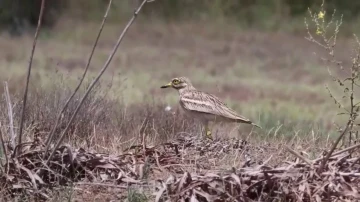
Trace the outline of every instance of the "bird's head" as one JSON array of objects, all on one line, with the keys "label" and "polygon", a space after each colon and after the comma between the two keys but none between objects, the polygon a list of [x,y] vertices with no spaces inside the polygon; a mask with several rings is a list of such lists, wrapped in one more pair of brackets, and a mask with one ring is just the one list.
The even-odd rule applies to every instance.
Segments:
[{"label": "bird's head", "polygon": [[171,87],[178,90],[183,89],[189,88],[193,88],[193,87],[189,79],[185,77],[177,77],[179,78],[174,78],[167,84],[160,87],[163,88],[167,88]]}]

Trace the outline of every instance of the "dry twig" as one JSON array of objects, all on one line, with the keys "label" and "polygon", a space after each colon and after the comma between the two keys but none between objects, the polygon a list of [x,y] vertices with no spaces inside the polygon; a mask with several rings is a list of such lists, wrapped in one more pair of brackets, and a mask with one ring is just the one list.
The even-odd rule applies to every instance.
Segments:
[{"label": "dry twig", "polygon": [[92,82],[86,91],[83,97],[80,102],[77,106],[69,121],[67,125],[55,146],[54,149],[48,158],[47,162],[49,161],[54,154],[57,148],[59,147],[63,140],[70,127],[70,125],[73,121],[84,101],[87,97],[92,89],[101,77],[105,71],[108,67],[111,61],[123,39],[126,33],[136,18],[138,14],[142,8],[148,0],[143,0],[143,1],[140,5],[135,11],[132,17],[125,27],[123,31],[120,35],[112,51],[103,67],[96,77]]},{"label": "dry twig", "polygon": [[109,2],[103,18],[103,20],[100,26],[100,28],[91,52],[86,65],[85,69],[81,78],[79,82],[72,95],[70,96],[61,110],[58,115],[55,123],[45,143],[46,147],[45,151],[45,155],[47,155],[50,145],[52,141],[57,127],[62,116],[68,105],[78,91],[84,80],[90,65],[92,58],[93,55],[96,48],[97,44],[102,32],[104,26],[110,9],[112,4],[112,0],[109,0]]},{"label": "dry twig", "polygon": [[[7,170],[8,166],[8,158],[6,149],[4,140],[3,135],[1,128],[1,123],[0,125],[0,139],[2,148],[3,154],[5,158],[5,170],[1,171],[4,173],[6,173],[8,169]],[[1,164],[0,162],[0,167],[3,168]]]},{"label": "dry twig", "polygon": [[14,131],[13,116],[12,105],[10,97],[10,95],[8,87],[8,83],[6,82],[4,82],[5,97],[7,105],[8,110],[9,126],[10,124],[9,128],[11,137],[10,136],[10,141],[12,148],[16,148],[15,147],[16,136]]},{"label": "dry twig", "polygon": [[[26,106],[28,91],[29,82],[31,73],[32,65],[33,58],[36,46],[37,40],[41,26],[44,11],[45,5],[45,1],[47,0],[42,0],[41,3],[40,13],[39,15],[38,22],[34,38],[33,43],[32,49],[29,61],[28,70],[27,74],[26,83],[23,99],[23,103],[21,117],[18,142],[19,147],[18,150],[21,151],[22,135],[24,122],[25,116]],[[17,151],[16,149],[13,154],[14,155],[16,155]]]},{"label": "dry twig", "polygon": [[295,151],[291,149],[287,146],[284,147],[291,153],[296,156],[309,165],[311,165],[311,161],[307,159],[306,158]]},{"label": "dry twig", "polygon": [[349,120],[346,126],[346,127],[332,146],[330,150],[327,154],[325,158],[323,159],[320,167],[318,171],[320,173],[322,172],[324,167],[326,164],[326,163],[331,156],[332,154],[335,150],[337,146],[341,140],[348,131],[351,126],[351,124],[352,120]]}]

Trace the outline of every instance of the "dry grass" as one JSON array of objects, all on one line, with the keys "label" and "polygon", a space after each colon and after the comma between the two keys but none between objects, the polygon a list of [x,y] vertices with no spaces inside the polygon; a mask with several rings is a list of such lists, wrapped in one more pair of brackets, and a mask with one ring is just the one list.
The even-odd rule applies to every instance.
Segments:
[{"label": "dry grass", "polygon": [[[276,189],[280,190],[288,186],[304,186],[300,181],[310,176],[305,175],[281,174],[288,169],[301,169],[307,173],[316,168],[318,161],[313,165],[316,167],[309,167],[285,148],[289,147],[301,152],[308,161],[321,157],[322,152],[332,144],[332,138],[327,139],[315,129],[308,132],[308,139],[294,132],[292,137],[280,132],[280,126],[272,133],[264,130],[250,131],[242,131],[236,139],[222,134],[213,142],[200,137],[200,126],[191,120],[185,119],[179,111],[164,111],[165,105],[154,104],[127,106],[113,100],[105,99],[108,87],[99,85],[89,97],[67,136],[65,145],[56,150],[55,157],[45,168],[43,164],[44,140],[49,133],[51,124],[55,121],[54,111],[58,111],[70,93],[70,89],[63,85],[55,84],[51,92],[39,90],[29,95],[29,110],[26,115],[27,121],[24,134],[26,144],[22,155],[9,161],[7,177],[1,179],[3,199],[15,198],[19,199],[57,201],[69,200],[74,201],[90,200],[99,201],[105,200],[153,201],[156,193],[163,198],[172,197],[196,197],[201,201],[208,197],[221,197],[225,194],[230,199],[234,197],[241,201],[242,197],[255,200],[264,197],[282,198],[301,197],[294,193],[301,193],[303,197],[308,198],[307,192],[298,192],[296,187],[290,189],[289,195],[276,194]],[[274,188],[264,196],[251,189],[258,185],[258,189],[266,188],[256,180],[267,180],[262,178],[265,172],[262,168],[269,170],[271,177],[267,189]],[[344,164],[333,164],[331,160],[324,172],[326,177],[331,172],[338,171],[348,173],[347,167],[336,167]],[[2,130],[4,134],[9,134],[6,110],[1,110]],[[79,99],[76,97],[64,114],[62,122],[68,119]],[[234,190],[222,191],[216,184],[220,181],[232,184]],[[355,159],[351,159],[349,153],[341,157],[341,163],[350,163]],[[209,191],[204,187],[206,182],[213,182],[217,190]],[[333,192],[318,192],[319,196],[333,197]],[[315,175],[314,184],[305,185],[310,186],[326,185],[326,180],[320,185]],[[238,186],[245,187],[252,185],[245,195]],[[13,103],[19,103],[19,98],[12,94]],[[14,107],[14,114],[18,119],[19,107]],[[334,185],[345,186],[336,182],[329,178]],[[290,179],[299,183],[294,185],[290,185]],[[168,191],[162,189],[165,184],[170,187]],[[201,187],[202,191],[192,191],[197,187]],[[242,183],[237,181],[234,175],[238,176]],[[281,170],[273,175],[272,170]],[[0,109],[6,109],[5,102]],[[341,190],[342,194],[350,190]],[[60,134],[61,126],[56,134]],[[285,185],[280,187],[279,181]],[[19,124],[16,118],[15,125]],[[8,147],[8,152],[13,151]]]},{"label": "dry grass", "polygon": [[[30,196],[34,200],[69,201],[90,200],[122,200],[127,199],[131,201],[139,198],[143,201],[153,201],[156,196],[156,201],[164,201],[167,197],[174,201],[196,198],[200,201],[235,201],[252,200],[281,201],[296,200],[301,201],[315,199],[333,201],[341,197],[352,199],[358,198],[360,168],[358,154],[347,151],[335,153],[321,173],[316,172],[322,157],[320,150],[316,145],[327,145],[317,139],[307,142],[295,139],[288,141],[277,139],[268,140],[261,144],[251,141],[232,139],[210,141],[190,134],[179,134],[170,141],[155,144],[147,139],[140,144],[128,147],[124,146],[122,154],[92,152],[78,146],[79,150],[70,145],[60,147],[56,152],[54,157],[45,167],[43,158],[44,148],[40,138],[34,138],[34,142],[27,143],[23,154],[11,160],[8,165],[7,174],[1,179],[3,199],[15,198],[19,199]],[[298,145],[297,149],[301,154],[292,155],[293,150],[288,150],[294,145]],[[57,188],[66,186],[73,194],[67,195],[67,191]]]}]

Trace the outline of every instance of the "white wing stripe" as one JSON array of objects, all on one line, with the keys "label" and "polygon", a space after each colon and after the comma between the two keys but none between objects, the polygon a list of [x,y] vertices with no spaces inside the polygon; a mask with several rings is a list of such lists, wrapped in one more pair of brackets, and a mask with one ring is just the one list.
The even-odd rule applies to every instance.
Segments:
[{"label": "white wing stripe", "polygon": [[199,100],[190,99],[186,98],[182,98],[181,101],[185,102],[190,103],[196,106],[196,104],[204,106],[205,105],[210,108],[212,108],[212,105],[210,103]]}]

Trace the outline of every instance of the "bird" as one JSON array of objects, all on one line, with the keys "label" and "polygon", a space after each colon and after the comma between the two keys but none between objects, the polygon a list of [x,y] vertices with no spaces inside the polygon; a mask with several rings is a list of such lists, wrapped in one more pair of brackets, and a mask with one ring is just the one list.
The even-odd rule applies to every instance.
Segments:
[{"label": "bird", "polygon": [[185,112],[185,114],[189,115],[194,118],[198,120],[202,123],[205,128],[205,134],[209,139],[213,140],[211,131],[209,127],[209,122],[224,122],[241,123],[250,124],[256,127],[261,128],[260,126],[251,121],[251,120],[240,115],[230,108],[222,101],[219,98],[212,94],[198,90],[193,86],[189,78],[185,77],[178,77],[173,79],[165,85],[162,85],[161,88],[172,88],[177,90],[179,94],[179,103],[181,107]]}]

